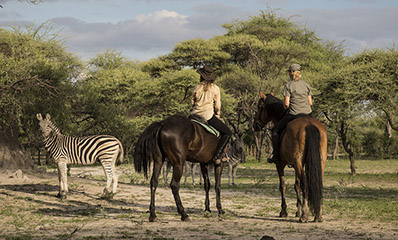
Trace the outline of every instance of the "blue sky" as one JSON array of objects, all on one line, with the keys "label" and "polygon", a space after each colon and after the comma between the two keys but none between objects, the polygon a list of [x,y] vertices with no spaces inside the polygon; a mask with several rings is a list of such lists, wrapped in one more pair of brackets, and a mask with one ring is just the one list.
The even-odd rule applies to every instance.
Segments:
[{"label": "blue sky", "polygon": [[285,17],[291,17],[292,21],[301,24],[314,31],[321,39],[335,41],[343,44],[348,54],[357,54],[365,49],[394,47],[398,39],[398,28],[396,24],[398,20],[398,0],[392,0],[277,0],[43,0],[37,5],[30,4],[23,0],[0,0],[0,25],[5,26],[16,24],[40,24],[47,21],[54,23],[60,30],[68,50],[75,53],[84,59],[88,59],[107,49],[121,51],[123,55],[133,60],[146,60],[171,52],[176,43],[195,38],[202,38],[206,39],[226,33],[221,25],[230,22],[235,19],[246,20],[251,16],[258,15],[261,10],[265,10],[269,7],[275,10],[278,15]]}]

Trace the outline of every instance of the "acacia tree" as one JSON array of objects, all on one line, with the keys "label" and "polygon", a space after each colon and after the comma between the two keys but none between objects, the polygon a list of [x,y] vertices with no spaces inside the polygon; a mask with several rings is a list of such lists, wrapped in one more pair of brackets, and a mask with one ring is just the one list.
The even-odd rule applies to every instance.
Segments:
[{"label": "acacia tree", "polygon": [[33,161],[22,145],[26,142],[39,144],[40,140],[36,121],[34,119],[37,112],[50,112],[54,115],[68,114],[68,96],[71,92],[71,79],[75,77],[80,65],[76,58],[66,52],[61,43],[52,36],[47,35],[46,26],[42,25],[37,28],[27,28],[25,32],[18,28],[13,31],[0,28],[0,131],[1,135],[0,142],[0,168],[6,169],[23,168],[29,168],[33,166]]},{"label": "acacia tree", "polygon": [[[252,126],[255,108],[255,103],[258,98],[258,90],[262,90],[268,92],[273,91],[278,97],[282,97],[282,90],[285,82],[289,81],[286,71],[288,65],[294,62],[302,64],[304,78],[313,88],[313,92],[315,95],[319,94],[319,90],[322,86],[323,79],[322,74],[331,70],[338,63],[343,59],[343,51],[340,45],[330,42],[321,42],[314,32],[294,23],[288,18],[278,17],[274,11],[270,10],[267,11],[261,11],[259,15],[252,17],[246,21],[237,21],[223,25],[227,30],[226,37],[239,36],[247,38],[246,44],[242,44],[240,54],[243,58],[236,57],[233,59],[239,59],[238,64],[243,67],[245,71],[252,72],[260,78],[257,88],[252,96],[251,103],[251,114],[247,111],[247,118],[252,120],[248,122]],[[257,151],[262,151],[263,137],[268,136],[260,133],[254,134]],[[236,56],[236,47],[226,48],[222,48],[233,56]],[[255,154],[260,162],[262,154],[258,152]],[[315,105],[314,113],[318,113],[317,106]],[[240,95],[245,95],[243,91]]]}]

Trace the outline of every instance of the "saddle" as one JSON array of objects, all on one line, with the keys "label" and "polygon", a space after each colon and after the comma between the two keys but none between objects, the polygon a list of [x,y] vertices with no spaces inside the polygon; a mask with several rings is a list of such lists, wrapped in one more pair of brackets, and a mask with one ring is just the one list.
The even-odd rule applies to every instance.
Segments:
[{"label": "saddle", "polygon": [[208,123],[202,116],[196,114],[192,114],[188,116],[191,121],[196,123],[203,127],[206,131],[215,136],[218,137],[220,136],[220,132],[216,129],[210,125]]}]

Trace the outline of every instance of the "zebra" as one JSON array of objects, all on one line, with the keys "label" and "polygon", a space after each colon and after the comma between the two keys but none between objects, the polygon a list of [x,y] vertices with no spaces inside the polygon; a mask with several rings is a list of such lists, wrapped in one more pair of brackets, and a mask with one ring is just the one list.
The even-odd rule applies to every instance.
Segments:
[{"label": "zebra", "polygon": [[87,165],[95,163],[97,160],[101,163],[107,180],[103,195],[104,198],[111,199],[116,192],[118,181],[118,176],[115,171],[115,163],[119,154],[119,163],[123,162],[124,153],[121,142],[115,137],[107,135],[97,135],[82,137],[75,137],[63,135],[60,130],[51,120],[50,114],[46,114],[45,118],[39,113],[37,117],[42,135],[43,142],[46,149],[56,162],[58,170],[59,190],[57,197],[62,199],[65,198],[68,192],[67,175],[67,165],[72,164]]},{"label": "zebra", "polygon": [[246,160],[246,156],[244,150],[244,146],[243,142],[244,141],[239,138],[234,139],[236,140],[231,140],[231,144],[228,148],[225,156],[228,160],[228,170],[229,168],[228,175],[228,184],[231,185],[231,179],[232,181],[232,185],[235,185],[236,171],[237,173],[238,166],[240,162],[245,162]]}]

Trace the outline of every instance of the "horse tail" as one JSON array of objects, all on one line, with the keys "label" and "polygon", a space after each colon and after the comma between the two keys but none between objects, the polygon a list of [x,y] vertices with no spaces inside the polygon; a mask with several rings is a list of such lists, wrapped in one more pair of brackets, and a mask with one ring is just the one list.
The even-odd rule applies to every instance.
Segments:
[{"label": "horse tail", "polygon": [[318,128],[313,125],[308,125],[305,129],[306,133],[305,148],[304,159],[304,163],[306,174],[306,184],[305,188],[308,194],[308,200],[310,208],[316,213],[320,213],[321,209],[322,195],[323,190],[322,169],[320,149],[320,133]]},{"label": "horse tail", "polygon": [[158,121],[160,122],[155,122],[148,126],[143,132],[137,142],[133,156],[134,158],[134,165],[136,172],[141,172],[143,167],[145,177],[148,177],[147,171],[148,173],[148,166],[152,159],[155,154],[161,155],[158,139],[158,135],[163,125],[163,121]]}]

